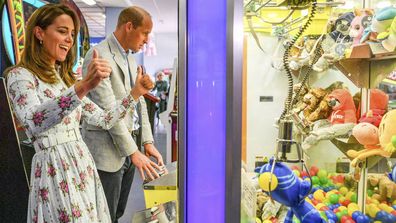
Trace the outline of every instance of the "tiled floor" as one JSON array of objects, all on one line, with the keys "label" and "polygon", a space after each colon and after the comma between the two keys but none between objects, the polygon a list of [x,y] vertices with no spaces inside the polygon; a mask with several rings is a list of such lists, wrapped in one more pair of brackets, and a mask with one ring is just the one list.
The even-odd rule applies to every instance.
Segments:
[{"label": "tiled floor", "polygon": [[[131,191],[129,195],[126,210],[123,216],[119,219],[119,223],[131,223],[133,215],[136,212],[145,209],[145,204],[142,185],[142,180],[139,174],[135,174],[133,183]],[[156,147],[162,155],[165,161],[166,153],[166,132],[164,126],[160,123],[155,127],[155,131],[154,138]]]}]

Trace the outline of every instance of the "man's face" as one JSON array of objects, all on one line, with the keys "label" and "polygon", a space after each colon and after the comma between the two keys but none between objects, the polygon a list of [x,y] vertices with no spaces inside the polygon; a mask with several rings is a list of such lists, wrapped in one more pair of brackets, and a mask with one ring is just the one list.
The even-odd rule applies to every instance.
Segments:
[{"label": "man's face", "polygon": [[146,44],[148,40],[149,34],[151,33],[153,25],[151,18],[147,16],[144,16],[143,20],[142,25],[138,27],[134,27],[132,23],[128,24],[130,27],[130,29],[128,29],[127,38],[127,44],[128,48],[134,52],[138,52],[139,50],[143,48],[144,44]]}]

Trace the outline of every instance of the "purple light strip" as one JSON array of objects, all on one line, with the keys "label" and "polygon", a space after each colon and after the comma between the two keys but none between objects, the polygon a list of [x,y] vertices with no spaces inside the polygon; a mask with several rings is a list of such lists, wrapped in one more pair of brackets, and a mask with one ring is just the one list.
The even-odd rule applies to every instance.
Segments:
[{"label": "purple light strip", "polygon": [[187,94],[186,98],[187,108],[187,122],[186,126],[187,132],[186,164],[187,168],[186,173],[186,218],[188,223],[218,223],[225,222],[225,165],[226,143],[226,13],[226,0],[189,0],[187,4]]}]

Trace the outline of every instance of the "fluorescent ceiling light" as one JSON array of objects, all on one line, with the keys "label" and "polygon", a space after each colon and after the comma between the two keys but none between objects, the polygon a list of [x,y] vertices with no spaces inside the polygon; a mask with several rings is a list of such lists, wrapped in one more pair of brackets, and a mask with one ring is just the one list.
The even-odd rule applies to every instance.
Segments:
[{"label": "fluorescent ceiling light", "polygon": [[91,6],[96,4],[95,0],[82,0],[84,3]]}]

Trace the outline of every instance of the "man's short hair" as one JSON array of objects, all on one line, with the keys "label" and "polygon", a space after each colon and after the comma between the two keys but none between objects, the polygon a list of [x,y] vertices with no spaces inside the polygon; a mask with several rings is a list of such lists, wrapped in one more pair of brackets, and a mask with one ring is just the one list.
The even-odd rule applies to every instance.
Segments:
[{"label": "man's short hair", "polygon": [[144,9],[137,6],[131,6],[133,7],[129,7],[122,10],[118,18],[117,27],[119,27],[122,25],[127,23],[128,22],[132,22],[132,23],[135,29],[136,28],[142,25],[144,17],[146,16],[150,18],[151,18],[151,15],[145,10]]}]

